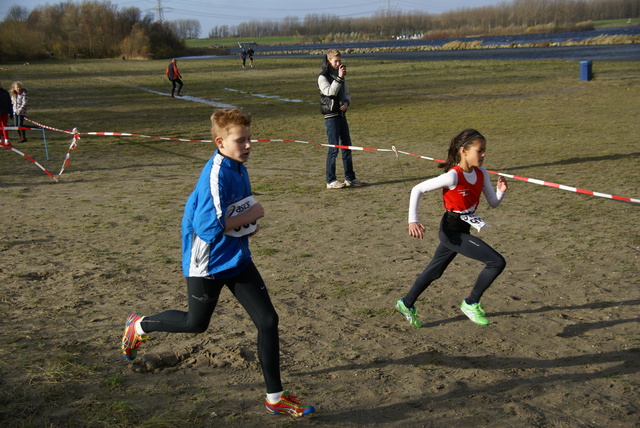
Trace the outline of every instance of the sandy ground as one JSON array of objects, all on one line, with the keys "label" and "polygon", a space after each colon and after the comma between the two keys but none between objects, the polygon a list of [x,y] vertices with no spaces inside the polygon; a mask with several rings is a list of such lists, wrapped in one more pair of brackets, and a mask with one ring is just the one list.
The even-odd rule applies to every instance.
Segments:
[{"label": "sandy ground", "polygon": [[[436,245],[436,226],[442,210],[437,194],[423,201],[427,238],[421,241],[406,236],[406,211],[410,186],[439,172],[434,166],[378,153],[356,153],[356,168],[369,187],[336,191],[323,189],[324,148],[272,142],[257,146],[248,165],[256,198],[266,207],[261,232],[251,240],[255,261],[265,280],[280,316],[283,378],[286,387],[318,409],[312,416],[299,421],[267,415],[262,404],[264,388],[255,352],[255,328],[228,290],[224,291],[208,332],[198,335],[154,334],[131,363],[124,360],[119,346],[126,315],[134,309],[149,315],[169,308],[185,309],[186,299],[180,263],[179,228],[183,205],[211,151],[210,145],[86,138],[58,184],[7,150],[0,152],[2,216],[0,287],[1,334],[0,417],[4,426],[253,426],[600,427],[639,427],[640,369],[637,206],[513,181],[503,205],[494,211],[483,205],[480,211],[491,227],[480,234],[507,258],[508,267],[483,298],[492,325],[483,328],[468,321],[458,309],[482,266],[458,257],[443,277],[416,302],[425,327],[415,330],[393,308],[431,257]],[[106,148],[105,140],[122,147],[135,146],[135,156]]]}]

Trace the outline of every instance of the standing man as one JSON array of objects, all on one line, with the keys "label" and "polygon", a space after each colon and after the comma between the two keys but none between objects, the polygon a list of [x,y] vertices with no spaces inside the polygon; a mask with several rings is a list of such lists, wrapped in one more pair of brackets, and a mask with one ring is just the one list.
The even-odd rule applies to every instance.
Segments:
[{"label": "standing man", "polygon": [[248,58],[249,56],[250,65],[251,69],[253,66],[253,56],[255,52],[254,51],[252,47],[253,46],[250,46],[247,52]]},{"label": "standing man", "polygon": [[166,70],[166,75],[172,83],[172,90],[171,94],[173,98],[174,96],[176,85],[178,85],[178,90],[176,95],[179,97],[181,96],[180,92],[183,86],[183,82],[181,80],[181,76],[178,70],[176,63],[177,63],[176,59],[172,59],[171,63],[168,66]]},{"label": "standing man", "polygon": [[242,61],[242,68],[244,69],[246,64],[247,52],[243,46],[240,56]]}]

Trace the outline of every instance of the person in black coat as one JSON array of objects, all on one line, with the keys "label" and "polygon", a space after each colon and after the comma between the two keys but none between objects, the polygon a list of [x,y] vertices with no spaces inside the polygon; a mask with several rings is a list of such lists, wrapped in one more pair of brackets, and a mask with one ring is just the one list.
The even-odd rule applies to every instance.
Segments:
[{"label": "person in black coat", "polygon": [[3,143],[8,143],[8,133],[4,128],[8,125],[8,121],[13,115],[13,107],[10,95],[8,91],[2,87],[2,83],[0,81],[0,126],[2,134],[2,140],[0,140],[0,143],[5,142]]}]

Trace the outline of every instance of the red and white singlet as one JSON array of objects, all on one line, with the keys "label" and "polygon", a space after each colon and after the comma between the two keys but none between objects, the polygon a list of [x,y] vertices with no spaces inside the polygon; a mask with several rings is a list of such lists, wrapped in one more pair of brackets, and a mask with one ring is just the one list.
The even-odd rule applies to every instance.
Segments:
[{"label": "red and white singlet", "polygon": [[447,188],[443,188],[443,199],[446,210],[459,213],[474,213],[478,205],[480,197],[482,193],[484,178],[483,172],[478,167],[473,167],[476,178],[475,183],[471,184],[465,179],[465,174],[458,164],[451,169],[457,173],[457,184],[455,188],[451,190]]}]

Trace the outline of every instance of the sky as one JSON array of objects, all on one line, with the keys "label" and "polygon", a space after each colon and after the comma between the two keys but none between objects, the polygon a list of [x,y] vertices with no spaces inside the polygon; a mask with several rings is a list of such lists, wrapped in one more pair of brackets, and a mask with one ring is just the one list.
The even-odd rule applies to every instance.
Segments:
[{"label": "sky", "polygon": [[[143,14],[152,13],[155,18],[158,2],[162,5],[165,21],[181,19],[198,19],[201,25],[201,37],[205,37],[213,27],[224,25],[232,26],[250,20],[271,20],[276,21],[286,17],[296,16],[301,19],[310,14],[327,14],[336,15],[342,18],[371,16],[378,11],[390,9],[404,12],[419,11],[434,14],[465,8],[473,8],[510,2],[510,0],[349,0],[324,0],[320,2],[315,0],[152,0],[111,0],[110,3],[121,9],[133,6],[139,8]],[[31,10],[39,6],[59,4],[63,0],[0,0],[0,21],[4,19],[11,6],[18,5]]]}]

